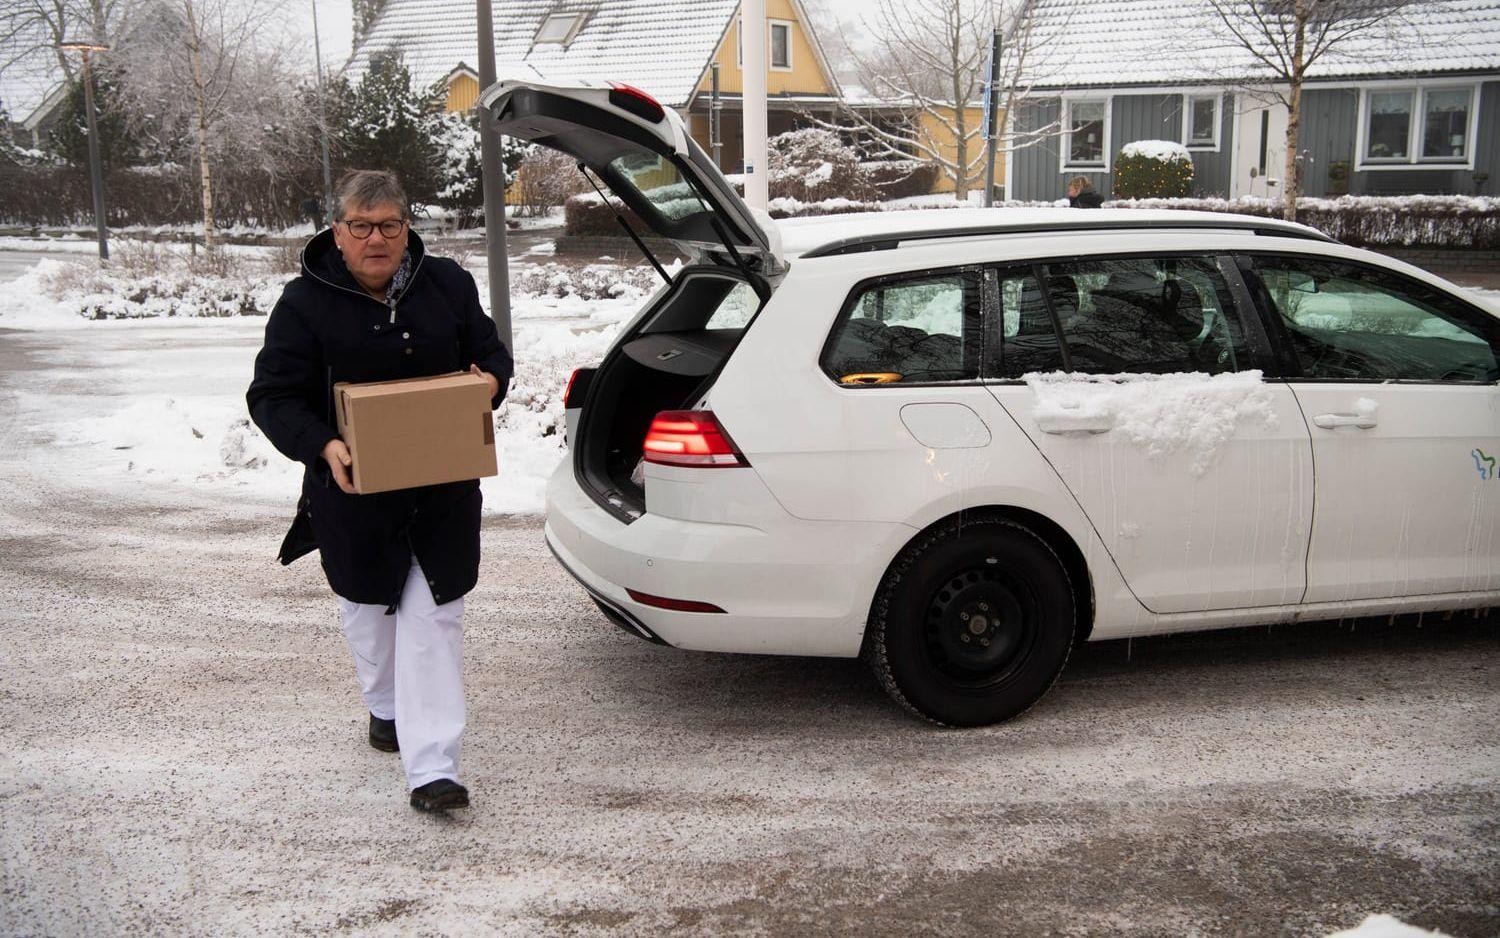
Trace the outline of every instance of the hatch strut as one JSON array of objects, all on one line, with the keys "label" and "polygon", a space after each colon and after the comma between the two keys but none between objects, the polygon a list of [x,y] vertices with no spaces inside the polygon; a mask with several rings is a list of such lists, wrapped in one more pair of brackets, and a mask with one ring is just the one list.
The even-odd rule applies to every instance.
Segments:
[{"label": "hatch strut", "polygon": [[663,266],[642,240],[630,226],[622,214],[611,202],[596,182],[584,163],[578,162],[578,168],[614,215],[621,226],[668,285],[672,285],[672,278]]}]

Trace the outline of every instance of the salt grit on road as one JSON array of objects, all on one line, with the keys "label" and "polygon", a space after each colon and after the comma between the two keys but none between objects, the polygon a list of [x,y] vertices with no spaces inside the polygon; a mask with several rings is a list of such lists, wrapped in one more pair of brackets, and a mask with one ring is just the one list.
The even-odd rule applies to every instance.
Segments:
[{"label": "salt grit on road", "polygon": [[[264,321],[101,323],[0,335],[0,877],[0,932],[8,934],[285,932],[575,934],[634,933],[1052,934],[1327,934],[1379,913],[1462,937],[1500,932],[1500,642],[1493,624],[1463,616],[1411,625],[1313,625],[1085,646],[1054,693],[1023,719],[999,728],[937,731],[894,709],[857,662],[701,655],[649,646],[613,630],[547,555],[533,511],[541,495],[504,486],[491,497],[523,514],[486,517],[481,582],[469,601],[466,672],[471,713],[463,762],[476,806],[445,821],[411,812],[395,761],[363,744],[363,713],[326,585],[311,559],[283,569],[272,559],[294,502],[294,472],[232,465],[230,430]],[[624,313],[595,307],[545,322],[517,346],[550,367],[600,341]]]}]

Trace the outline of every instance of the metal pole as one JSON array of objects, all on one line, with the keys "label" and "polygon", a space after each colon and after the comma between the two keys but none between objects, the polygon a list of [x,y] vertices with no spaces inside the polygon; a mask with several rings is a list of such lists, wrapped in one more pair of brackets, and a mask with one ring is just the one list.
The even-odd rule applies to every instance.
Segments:
[{"label": "metal pole", "polygon": [[715,166],[722,171],[722,116],[723,104],[720,92],[720,66],[717,62],[711,65],[711,95],[709,121],[710,139],[712,158]]},{"label": "metal pole", "polygon": [[[489,277],[489,293],[492,317],[501,340],[508,349],[513,349],[508,273],[505,212],[505,181],[498,136],[492,125],[490,114],[480,111],[479,130],[481,142],[483,195]],[[496,82],[496,76],[492,9],[490,0],[475,0],[478,32],[478,67],[481,92]]]},{"label": "metal pole", "polygon": [[99,256],[102,261],[108,261],[109,255],[105,210],[101,155],[99,145],[91,65],[91,52],[84,48],[83,55],[86,116],[92,192],[97,233]]},{"label": "metal pole", "polygon": [[767,167],[768,148],[767,29],[766,0],[744,0],[741,7],[743,74],[743,132],[745,185],[745,200],[749,206],[765,210],[769,202]]},{"label": "metal pole", "polygon": [[324,77],[321,61],[319,30],[317,12],[317,0],[312,0],[315,55],[315,62],[317,70],[317,88],[323,180],[323,212],[325,220],[331,219],[333,211],[329,146],[324,93]]},{"label": "metal pole", "polygon": [[1002,43],[1002,32],[997,28],[993,34],[989,75],[985,88],[986,98],[985,102],[987,150],[984,203],[985,207],[993,207],[994,181],[999,136],[998,101],[1000,62]]}]

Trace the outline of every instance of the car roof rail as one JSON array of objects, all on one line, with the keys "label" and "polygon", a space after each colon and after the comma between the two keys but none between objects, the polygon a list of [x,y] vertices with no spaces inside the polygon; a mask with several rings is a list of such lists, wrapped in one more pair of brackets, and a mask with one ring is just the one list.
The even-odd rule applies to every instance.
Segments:
[{"label": "car roof rail", "polygon": [[918,229],[902,232],[888,232],[837,239],[802,253],[802,258],[816,258],[895,249],[906,242],[1063,232],[1121,231],[1151,229],[1235,230],[1252,232],[1256,235],[1295,238],[1338,244],[1336,239],[1310,228],[1277,220],[1228,217],[1222,220],[1196,218],[1170,219],[1069,220],[1044,223]]}]

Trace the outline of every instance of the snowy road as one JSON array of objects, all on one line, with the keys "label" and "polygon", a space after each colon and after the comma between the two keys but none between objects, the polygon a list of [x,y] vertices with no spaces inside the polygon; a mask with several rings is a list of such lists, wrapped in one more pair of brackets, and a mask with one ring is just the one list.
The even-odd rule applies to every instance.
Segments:
[{"label": "snowy road", "polygon": [[[1468,617],[1410,625],[1314,625],[1086,646],[1050,697],[1013,725],[962,732],[936,731],[898,712],[857,662],[701,655],[650,646],[613,630],[547,555],[536,519],[486,518],[481,583],[469,601],[466,669],[471,707],[464,762],[477,807],[445,823],[410,811],[394,758],[364,746],[361,707],[328,592],[311,558],[284,570],[273,562],[292,492],[135,476],[53,437],[58,407],[104,415],[193,359],[219,383],[239,383],[255,326],[202,324],[0,334],[0,872],[0,934],[328,932],[664,933],[1321,934],[1379,911],[1463,937],[1500,933],[1500,632]],[[156,373],[142,368],[144,350],[170,347]]]}]

